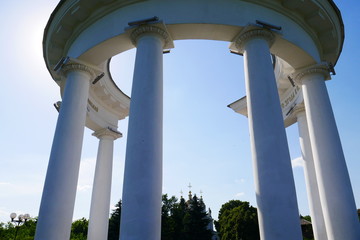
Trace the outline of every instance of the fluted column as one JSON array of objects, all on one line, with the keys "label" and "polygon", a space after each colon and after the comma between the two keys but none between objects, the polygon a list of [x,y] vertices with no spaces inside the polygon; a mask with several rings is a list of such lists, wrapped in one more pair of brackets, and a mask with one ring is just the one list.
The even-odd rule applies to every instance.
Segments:
[{"label": "fluted column", "polygon": [[312,224],[315,240],[328,240],[327,236],[323,213],[320,198],[315,168],[311,146],[305,109],[302,105],[293,111],[297,118],[299,133],[300,143],[302,155],[304,162],[304,174],[306,183],[308,199]]},{"label": "fluted column", "polygon": [[132,89],[126,155],[123,191],[120,236],[121,240],[143,239],[152,240],[160,240],[161,226],[162,173],[162,149],[163,95],[163,56],[162,58],[164,44],[168,41],[168,34],[161,28],[151,25],[141,25],[132,32],[131,37],[137,49]]},{"label": "fluted column", "polygon": [[294,74],[294,78],[297,83],[302,85],[310,138],[316,172],[326,228],[327,234],[329,240],[337,240],[341,239],[352,240],[356,240],[360,239],[360,227],[356,212],[356,207],[349,176],[338,132],[330,101],[324,80],[330,79],[328,68],[322,64],[318,64],[301,70]]},{"label": "fluted column", "polygon": [[259,223],[261,239],[272,240],[302,240],[299,219],[299,215],[294,182],[290,158],[280,103],[269,48],[272,44],[275,37],[273,33],[264,29],[250,29],[239,36],[236,40],[236,46],[239,51],[244,53],[244,63],[249,122],[250,133],[253,161]]},{"label": "fluted column", "polygon": [[90,80],[95,76],[93,69],[83,64],[71,62],[62,67],[62,72],[67,78],[61,106],[59,114],[49,161],[41,202],[35,240],[62,240],[69,239],[70,235],[79,170],[80,161],[84,130],[86,115],[86,109],[88,97]]},{"label": "fluted column", "polygon": [[115,131],[109,128],[105,128],[97,131],[92,134],[100,140],[99,143],[93,187],[90,214],[88,231],[87,240],[106,240],[108,235],[109,211],[110,206],[111,188],[112,173],[113,157],[113,150],[114,140],[122,136],[121,133]]}]

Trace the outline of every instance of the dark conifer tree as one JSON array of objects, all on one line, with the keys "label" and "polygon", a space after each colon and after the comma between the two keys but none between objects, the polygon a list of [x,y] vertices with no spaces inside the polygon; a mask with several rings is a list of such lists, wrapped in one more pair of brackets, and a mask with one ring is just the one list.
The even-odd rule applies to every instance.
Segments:
[{"label": "dark conifer tree", "polygon": [[182,196],[180,199],[180,202],[176,204],[174,204],[174,208],[171,211],[171,216],[173,220],[174,225],[173,230],[174,228],[174,233],[172,239],[175,240],[181,240],[185,239],[184,236],[184,225],[183,223],[185,215],[188,209],[184,198]]},{"label": "dark conifer tree", "polygon": [[121,213],[121,200],[114,206],[116,207],[111,214],[109,221],[108,234],[108,240],[119,240],[120,221]]},{"label": "dark conifer tree", "polygon": [[162,197],[162,212],[161,217],[162,215],[161,234],[161,239],[164,240],[173,240],[173,236],[175,235],[175,231],[174,227],[175,227],[174,219],[172,216],[172,212],[175,207],[177,203],[177,198],[173,196],[169,199],[166,193]]},{"label": "dark conifer tree", "polygon": [[199,200],[195,194],[194,197],[188,201],[188,210],[184,217],[184,239],[189,240],[211,240],[212,232],[207,228],[210,222],[210,220],[206,212],[204,203],[200,200]]}]

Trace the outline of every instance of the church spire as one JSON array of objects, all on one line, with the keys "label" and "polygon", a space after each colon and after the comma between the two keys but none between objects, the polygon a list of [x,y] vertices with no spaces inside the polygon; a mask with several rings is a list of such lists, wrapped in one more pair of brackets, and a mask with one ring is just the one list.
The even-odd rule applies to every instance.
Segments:
[{"label": "church spire", "polygon": [[192,194],[191,189],[192,187],[190,182],[188,186],[189,190],[189,194],[188,197],[189,195],[189,200],[193,199],[192,198]]}]

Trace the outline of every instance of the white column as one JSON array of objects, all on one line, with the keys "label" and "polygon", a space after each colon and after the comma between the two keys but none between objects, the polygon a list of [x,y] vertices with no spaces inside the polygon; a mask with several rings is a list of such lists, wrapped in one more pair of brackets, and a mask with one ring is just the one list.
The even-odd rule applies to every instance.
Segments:
[{"label": "white column", "polygon": [[99,144],[97,158],[93,187],[89,223],[87,239],[90,240],[100,240],[98,239],[106,240],[108,235],[109,211],[110,206],[111,188],[112,173],[113,157],[113,150],[114,140],[122,136],[120,133],[115,131],[108,128],[95,131],[93,135],[100,139]]},{"label": "white column", "polygon": [[69,63],[61,69],[67,77],[63,98],[59,114],[47,171],[42,197],[37,226],[35,240],[62,240],[70,238],[70,234],[76,193],[84,129],[89,88],[91,77],[94,76],[94,71],[85,65],[74,63]]},{"label": "white column", "polygon": [[329,72],[326,66],[319,64],[300,71],[295,75],[295,80],[302,85],[310,138],[313,155],[323,211],[327,234],[329,240],[337,240],[341,239],[352,240],[360,240],[360,227],[356,212],[356,207],[351,185],[340,140],[330,101],[324,80],[330,79]]},{"label": "white column", "polygon": [[143,25],[134,30],[131,37],[136,45],[137,49],[132,89],[126,154],[121,217],[120,240],[142,239],[153,240],[160,240],[161,230],[161,209],[162,187],[162,133],[163,111],[163,47],[165,43],[167,34],[164,30],[151,25]]},{"label": "white column", "polygon": [[323,213],[320,198],[314,163],[309,134],[308,130],[308,126],[306,118],[305,108],[303,106],[296,109],[294,113],[296,115],[298,124],[300,143],[302,153],[302,157],[304,161],[304,174],[306,183],[308,199],[314,235],[315,240],[328,240],[327,236]]},{"label": "white column", "polygon": [[250,134],[252,150],[255,182],[260,232],[261,239],[272,240],[302,240],[299,216],[294,182],[288,146],[276,83],[270,55],[269,47],[274,40],[274,34],[264,29],[252,29],[240,35],[236,42],[236,46],[240,51],[244,53],[245,75]]}]

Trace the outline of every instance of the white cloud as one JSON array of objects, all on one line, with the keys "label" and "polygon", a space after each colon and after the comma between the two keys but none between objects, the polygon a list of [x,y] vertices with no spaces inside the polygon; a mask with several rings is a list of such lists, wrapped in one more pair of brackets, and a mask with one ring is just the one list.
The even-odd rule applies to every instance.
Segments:
[{"label": "white cloud", "polygon": [[237,197],[241,197],[245,195],[245,193],[244,192],[240,192],[235,195]]},{"label": "white cloud", "polygon": [[305,166],[304,165],[304,159],[303,161],[302,157],[297,157],[299,158],[296,158],[292,160],[291,159],[292,168],[301,167]]},{"label": "white cloud", "polygon": [[239,179],[235,179],[235,183],[237,184],[241,184],[245,182],[245,179],[243,178]]},{"label": "white cloud", "polygon": [[96,160],[95,158],[86,158],[88,159],[83,159],[80,164],[79,180],[78,181],[77,191],[84,192],[85,192],[91,189],[92,188],[94,175]]}]

